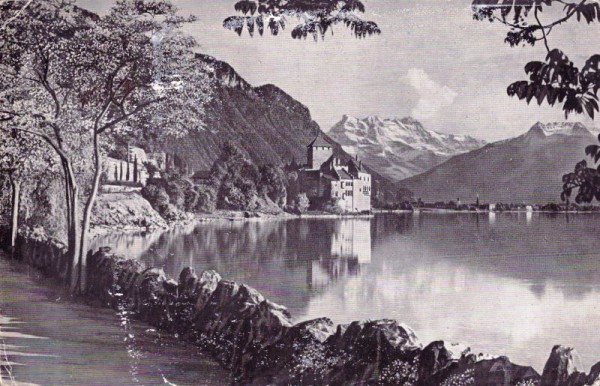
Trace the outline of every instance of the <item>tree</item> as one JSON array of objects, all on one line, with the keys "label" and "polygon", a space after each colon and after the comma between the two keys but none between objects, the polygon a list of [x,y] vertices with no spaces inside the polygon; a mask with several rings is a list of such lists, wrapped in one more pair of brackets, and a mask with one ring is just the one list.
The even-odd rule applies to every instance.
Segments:
[{"label": "tree", "polygon": [[294,204],[296,210],[300,213],[304,213],[309,209],[310,203],[310,202],[306,194],[307,193],[300,193],[296,196]]},{"label": "tree", "polygon": [[290,19],[294,19],[298,22],[291,32],[292,39],[305,39],[310,35],[316,40],[325,38],[325,34],[330,31],[333,36],[333,25],[341,24],[350,29],[355,37],[362,38],[375,34],[380,34],[381,30],[375,22],[364,20],[360,15],[365,12],[365,7],[361,0],[293,0],[289,1],[273,0],[241,0],[234,4],[235,11],[243,14],[245,16],[232,16],[225,19],[223,23],[224,28],[234,31],[240,36],[245,27],[250,36],[254,36],[255,28],[262,37],[266,26],[272,35],[278,35],[280,30],[284,30]]},{"label": "tree", "polygon": [[262,194],[268,197],[282,209],[286,204],[287,194],[287,179],[285,173],[282,168],[271,164],[268,164],[260,167],[260,189]]},{"label": "tree", "polygon": [[217,192],[217,207],[220,209],[243,210],[251,210],[256,209],[255,205],[258,194],[258,187],[261,177],[258,167],[247,158],[238,147],[232,143],[228,142],[222,147],[220,156],[214,163],[211,169],[211,181]]},{"label": "tree", "polygon": [[399,203],[410,202],[414,201],[414,191],[413,193],[410,189],[404,188],[400,188],[397,193],[397,199]]},{"label": "tree", "polygon": [[[598,109],[598,91],[600,87],[600,54],[593,55],[585,61],[581,70],[572,62],[564,52],[557,48],[551,48],[549,37],[554,30],[565,23],[575,20],[590,23],[600,21],[600,2],[593,0],[578,0],[574,1],[554,0],[524,0],[507,2],[503,0],[474,0],[472,4],[475,19],[501,23],[507,26],[509,30],[504,41],[512,46],[527,45],[533,46],[539,42],[543,42],[547,53],[544,61],[532,61],[525,66],[525,72],[530,79],[515,82],[507,87],[508,95],[516,97],[529,103],[534,99],[540,105],[547,103],[552,106],[560,104],[567,118],[571,113],[586,114],[593,119]],[[541,18],[543,11],[553,7],[552,14],[561,13],[554,20],[542,22]],[[559,12],[556,8],[563,8]]]},{"label": "tree", "polygon": [[23,183],[34,178],[36,174],[52,167],[52,159],[44,155],[43,150],[43,144],[38,139],[14,130],[11,134],[0,136],[0,173],[5,174],[10,182],[11,192],[11,237],[10,242],[11,252],[15,249],[19,225],[19,212],[21,196],[21,188]]},{"label": "tree", "polygon": [[137,183],[138,181],[139,183],[139,177],[138,164],[137,155],[134,156],[133,176],[133,182]]},{"label": "tree", "polygon": [[147,161],[143,162],[143,164],[148,174],[150,180],[151,179],[155,178],[156,174],[158,173],[158,169],[156,166],[156,165],[151,162]]},{"label": "tree", "polygon": [[[87,233],[102,171],[103,146],[117,136],[136,137],[149,130],[158,130],[161,136],[180,136],[191,130],[201,129],[203,108],[209,97],[210,70],[194,59],[195,40],[180,32],[183,25],[195,19],[177,15],[177,9],[168,1],[121,0],[116,3],[107,15],[98,16],[62,0],[36,2],[23,10],[18,17],[8,20],[2,12],[1,21],[6,24],[0,45],[0,72],[7,78],[9,86],[0,97],[1,121],[15,121],[18,130],[41,138],[58,157],[63,168],[68,220],[69,280],[74,285],[73,266],[78,263],[80,277],[87,246]],[[84,179],[79,171],[91,171],[90,179]],[[79,157],[87,146],[92,154]],[[83,212],[78,211],[80,200],[83,204]],[[4,7],[10,7],[17,3],[9,2]]]}]

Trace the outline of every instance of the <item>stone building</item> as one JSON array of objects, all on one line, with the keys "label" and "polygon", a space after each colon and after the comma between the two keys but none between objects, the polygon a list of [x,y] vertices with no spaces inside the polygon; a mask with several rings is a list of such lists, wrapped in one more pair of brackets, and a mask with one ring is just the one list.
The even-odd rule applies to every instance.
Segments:
[{"label": "stone building", "polygon": [[313,206],[321,206],[330,201],[336,201],[341,210],[348,212],[356,212],[369,211],[371,207],[371,175],[363,171],[361,162],[354,160],[344,162],[338,157],[334,155],[332,145],[325,140],[322,136],[318,135],[307,147],[307,164],[299,170],[299,176],[300,190],[307,194]]}]

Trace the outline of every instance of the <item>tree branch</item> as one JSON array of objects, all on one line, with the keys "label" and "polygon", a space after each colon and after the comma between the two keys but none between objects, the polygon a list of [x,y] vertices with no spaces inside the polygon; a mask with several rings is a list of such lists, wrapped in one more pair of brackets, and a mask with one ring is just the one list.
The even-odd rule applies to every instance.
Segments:
[{"label": "tree branch", "polygon": [[100,134],[108,129],[113,127],[123,121],[140,112],[144,109],[152,104],[166,100],[162,97],[156,99],[139,104],[135,109],[129,112],[124,114],[117,118],[109,122],[97,129],[97,134]]},{"label": "tree branch", "polygon": [[543,27],[541,21],[540,22],[538,11],[539,7],[535,6],[534,15],[538,23],[538,25],[542,31],[543,37],[543,39],[547,52],[550,52],[550,47],[549,49],[548,41],[545,28]]}]

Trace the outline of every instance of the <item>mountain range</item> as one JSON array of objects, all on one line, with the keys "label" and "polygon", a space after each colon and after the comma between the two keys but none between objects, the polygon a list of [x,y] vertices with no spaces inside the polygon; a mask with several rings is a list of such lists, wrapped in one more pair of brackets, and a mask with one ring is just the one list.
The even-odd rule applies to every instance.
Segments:
[{"label": "mountain range", "polygon": [[413,191],[416,197],[428,202],[455,200],[459,199],[463,202],[474,202],[479,195],[481,202],[534,203],[540,204],[560,201],[563,174],[572,172],[576,163],[586,158],[584,151],[585,147],[596,142],[596,130],[588,128],[580,123],[563,122],[544,124],[538,122],[526,133],[518,137],[489,144],[479,149],[456,156],[424,173],[401,181],[396,186],[400,188],[407,188]]},{"label": "mountain range", "polygon": [[369,116],[363,119],[358,119],[344,114],[341,121],[332,127],[328,133],[331,138],[341,145],[346,152],[359,157],[366,164],[391,180],[399,180],[425,172],[449,159],[453,156],[480,148],[486,145],[485,141],[462,135],[443,134],[424,128],[420,122],[410,117],[399,119],[385,119],[375,116]]},{"label": "mountain range", "polygon": [[[299,164],[306,163],[306,147],[319,133],[334,146],[334,152],[344,161],[352,157],[323,132],[312,118],[308,108],[276,86],[270,84],[254,87],[244,79],[227,63],[203,54],[197,54],[197,60],[205,63],[214,68],[215,85],[213,89],[214,95],[206,110],[205,124],[206,130],[192,132],[187,137],[169,141],[162,146],[163,150],[176,154],[195,171],[211,169],[213,162],[218,158],[222,145],[229,140],[239,147],[258,165],[269,163],[284,164],[295,160]],[[383,192],[392,194],[393,183],[380,175],[373,169],[366,166],[365,169],[372,174],[376,187]]]}]

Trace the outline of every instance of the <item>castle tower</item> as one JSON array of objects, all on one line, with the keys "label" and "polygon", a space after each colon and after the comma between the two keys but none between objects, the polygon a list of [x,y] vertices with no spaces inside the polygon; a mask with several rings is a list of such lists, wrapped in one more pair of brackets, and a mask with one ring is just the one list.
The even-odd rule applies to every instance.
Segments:
[{"label": "castle tower", "polygon": [[314,170],[320,168],[322,164],[326,162],[333,154],[333,147],[324,139],[320,133],[319,133],[315,139],[307,146],[307,158],[308,168]]}]

